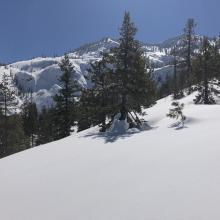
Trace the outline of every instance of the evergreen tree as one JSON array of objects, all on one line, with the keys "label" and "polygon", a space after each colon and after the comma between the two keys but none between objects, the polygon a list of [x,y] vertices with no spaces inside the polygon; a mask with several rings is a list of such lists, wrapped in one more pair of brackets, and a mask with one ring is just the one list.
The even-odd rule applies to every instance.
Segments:
[{"label": "evergreen tree", "polygon": [[167,75],[166,73],[165,79],[161,79],[161,84],[158,90],[158,98],[163,98],[169,95],[173,92],[172,84],[172,80],[173,80],[168,73]]},{"label": "evergreen tree", "polygon": [[120,113],[120,120],[128,120],[131,126],[140,126],[141,122],[136,114],[142,114],[142,107],[148,107],[153,104],[156,96],[155,87],[155,83],[153,77],[153,71],[150,65],[149,59],[145,57],[140,43],[134,39],[137,29],[131,21],[130,18],[130,14],[126,12],[124,18],[120,33],[121,37],[119,41],[120,42],[119,47],[112,49],[109,55],[104,54],[102,60],[91,64],[89,71],[90,79],[92,83],[92,88],[83,92],[81,98],[79,105],[79,120],[78,124],[79,130],[85,129],[92,125],[101,125],[101,131],[105,131],[111,124],[116,114]]},{"label": "evergreen tree", "polygon": [[55,124],[53,119],[54,115],[54,109],[52,108],[47,109],[44,107],[40,113],[38,119],[38,124],[37,137],[36,144],[39,145],[45,144],[53,141],[56,139],[55,134],[56,134],[55,132],[56,124]]},{"label": "evergreen tree", "polygon": [[98,125],[101,127],[100,131],[105,131],[109,125],[109,119],[113,118],[117,111],[117,106],[116,106],[118,98],[118,94],[116,93],[115,86],[115,75],[112,67],[113,63],[112,59],[113,57],[107,54],[104,54],[102,60],[94,62],[90,64],[90,68],[88,69],[90,80],[92,84],[92,88],[83,91],[79,104],[80,109],[79,111],[79,120],[78,124],[79,130],[90,127],[92,125]]},{"label": "evergreen tree", "polygon": [[216,74],[216,63],[215,50],[214,46],[211,45],[207,37],[204,37],[201,49],[200,54],[199,53],[195,62],[195,66],[197,79],[198,84],[197,89],[199,93],[196,97],[194,101],[197,104],[202,104],[200,103],[207,104],[214,104],[215,102],[214,96],[215,94],[219,94],[219,91],[214,87],[213,82],[214,78]]},{"label": "evergreen tree", "polygon": [[[22,123],[22,119],[20,115],[18,114],[12,114],[14,115],[9,115],[7,119],[7,129],[8,127],[7,136],[7,148],[5,152],[0,154],[0,157],[3,157],[19,152],[28,148],[30,144],[24,133]],[[2,121],[0,121],[0,133],[4,135],[4,125],[5,127],[4,120]],[[5,138],[3,135],[3,144],[5,143],[4,138]]]},{"label": "evergreen tree", "polygon": [[177,76],[177,59],[176,50],[176,46],[174,46],[173,51],[173,64],[174,68],[173,79],[173,98],[176,99],[178,98],[178,91]]},{"label": "evergreen tree", "polygon": [[152,71],[149,67],[149,63],[144,54],[141,46],[139,42],[134,38],[136,34],[137,29],[132,21],[131,23],[130,15],[127,11],[125,14],[123,23],[120,32],[119,47],[114,50],[115,68],[117,88],[116,87],[119,97],[119,108],[120,116],[119,120],[123,120],[127,119],[129,112],[142,113],[142,106],[147,107],[154,103],[155,92],[155,88],[154,81],[152,77]]},{"label": "evergreen tree", "polygon": [[3,123],[2,123],[4,119],[1,107],[1,104],[0,106],[0,158],[3,154],[4,144],[4,136]]},{"label": "evergreen tree", "polygon": [[180,82],[180,72],[178,70],[178,65],[179,63],[177,57],[177,48],[178,47],[174,46],[171,52],[171,53],[173,56],[173,76],[171,82],[172,80],[172,84],[171,88],[172,86],[173,99],[179,99],[183,97],[184,96],[183,91],[183,89]]},{"label": "evergreen tree", "polygon": [[195,19],[189,18],[186,23],[184,30],[183,39],[183,55],[185,59],[185,66],[184,70],[185,78],[185,87],[188,88],[188,93],[189,95],[192,91],[192,89],[191,87],[193,83],[192,58],[194,52],[196,40],[195,31],[196,24],[194,20]]},{"label": "evergreen tree", "polygon": [[67,54],[66,54],[59,65],[61,70],[63,74],[61,76],[59,80],[62,88],[60,90],[58,94],[54,97],[55,105],[55,117],[54,117],[56,125],[56,138],[59,139],[69,136],[72,131],[72,128],[75,124],[75,102],[76,92],[79,91],[79,87],[75,78],[76,77],[76,73],[73,66],[72,65]]},{"label": "evergreen tree", "polygon": [[94,119],[98,113],[98,112],[94,111],[96,110],[96,102],[94,102],[95,99],[94,94],[92,89],[84,89],[83,91],[82,89],[80,100],[77,104],[77,120],[78,132],[82,131],[89,128],[93,125],[97,125],[96,120],[94,122]]},{"label": "evergreen tree", "polygon": [[23,125],[24,131],[26,136],[30,139],[31,147],[34,147],[38,128],[38,113],[36,103],[33,102],[32,91],[30,94],[30,98],[28,97],[26,97],[26,99],[22,107],[22,115]]},{"label": "evergreen tree", "polygon": [[108,118],[112,118],[116,113],[117,109],[116,111],[117,106],[116,106],[118,95],[115,91],[115,74],[113,74],[112,65],[112,57],[106,54],[104,54],[102,60],[96,62],[91,64],[89,71],[91,79],[92,84],[92,88],[90,93],[85,93],[90,96],[90,102],[88,103],[91,108],[90,107],[90,111],[92,114],[92,122],[101,126],[101,131],[105,131],[108,126],[106,121]]},{"label": "evergreen tree", "polygon": [[9,143],[9,125],[8,121],[9,115],[10,115],[16,112],[17,104],[16,98],[15,96],[15,92],[12,88],[10,82],[10,76],[9,76],[4,73],[3,72],[2,81],[0,84],[0,108],[2,112],[2,117],[3,121],[2,126],[2,144],[1,155],[6,155],[8,151]]},{"label": "evergreen tree", "polygon": [[220,81],[220,37],[214,39],[213,52],[213,73],[215,78],[219,81]]}]

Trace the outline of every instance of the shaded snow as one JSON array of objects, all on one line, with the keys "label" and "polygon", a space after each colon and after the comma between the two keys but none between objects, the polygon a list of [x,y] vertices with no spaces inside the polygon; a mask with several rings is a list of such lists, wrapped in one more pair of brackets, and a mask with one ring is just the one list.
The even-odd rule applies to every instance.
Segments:
[{"label": "shaded snow", "polygon": [[119,120],[120,116],[120,114],[119,114],[117,115],[116,115],[113,122],[111,127],[110,128],[108,132],[111,134],[117,135],[121,135],[126,133],[129,128],[129,125],[127,121],[128,120],[122,121]]}]

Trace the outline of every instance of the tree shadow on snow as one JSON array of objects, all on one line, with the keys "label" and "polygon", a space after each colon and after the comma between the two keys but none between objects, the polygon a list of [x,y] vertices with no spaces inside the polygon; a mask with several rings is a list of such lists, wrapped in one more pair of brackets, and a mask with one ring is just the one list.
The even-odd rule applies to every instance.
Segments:
[{"label": "tree shadow on snow", "polygon": [[99,132],[97,131],[91,132],[83,136],[84,137],[90,137],[94,139],[99,138],[100,138],[104,139],[105,143],[112,143],[120,139],[123,139],[128,138],[134,135],[142,132],[145,131],[154,129],[154,128],[150,126],[146,123],[144,123],[141,129],[133,128],[129,129],[125,131],[123,131],[119,129],[115,129],[114,132],[110,131],[103,132]]}]

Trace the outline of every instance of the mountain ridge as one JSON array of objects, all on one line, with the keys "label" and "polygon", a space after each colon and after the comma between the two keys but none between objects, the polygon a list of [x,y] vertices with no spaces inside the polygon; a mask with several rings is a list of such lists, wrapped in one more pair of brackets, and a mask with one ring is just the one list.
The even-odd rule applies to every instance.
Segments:
[{"label": "mountain ridge", "polygon": [[[53,57],[38,57],[31,59],[17,62],[4,66],[0,66],[0,79],[1,81],[1,76],[4,72],[7,74],[12,76],[14,88],[17,92],[18,98],[22,100],[24,95],[30,91],[34,92],[33,96],[39,110],[44,106],[49,106],[53,104],[53,97],[59,89],[58,89],[60,85],[58,79],[62,75],[58,64],[64,56],[57,56]],[[86,44],[68,53],[71,62],[77,74],[77,79],[80,85],[85,88],[89,86],[90,83],[87,79],[88,72],[87,70],[90,63],[101,59],[103,52],[108,52],[111,48],[115,47],[119,44],[117,40],[107,37],[106,37],[97,42]],[[154,44],[142,43],[142,47],[146,56],[149,58],[155,69],[155,76],[164,79],[167,74],[172,74],[172,57],[170,54],[171,47],[178,43],[182,36],[178,36],[164,41],[162,43]]]}]

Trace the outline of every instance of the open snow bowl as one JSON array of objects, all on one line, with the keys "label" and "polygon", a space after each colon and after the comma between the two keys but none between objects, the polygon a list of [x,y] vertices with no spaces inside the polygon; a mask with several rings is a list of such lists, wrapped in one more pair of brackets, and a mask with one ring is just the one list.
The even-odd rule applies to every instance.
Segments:
[{"label": "open snow bowl", "polygon": [[101,137],[88,136],[91,134],[97,134],[98,128],[92,128],[59,141],[31,149],[0,160],[0,180],[1,184],[0,191],[0,208],[2,220],[96,220],[144,220],[148,219],[153,220],[220,220],[220,205],[220,146],[219,142],[220,120],[220,105],[209,106],[192,104],[193,95],[180,100],[185,104],[184,115],[190,119],[187,123],[188,128],[176,131],[167,127],[173,121],[166,117],[172,101],[170,97],[158,101],[156,105],[147,110],[149,126],[158,128],[140,132],[128,137],[120,138],[113,142],[107,142]]}]

